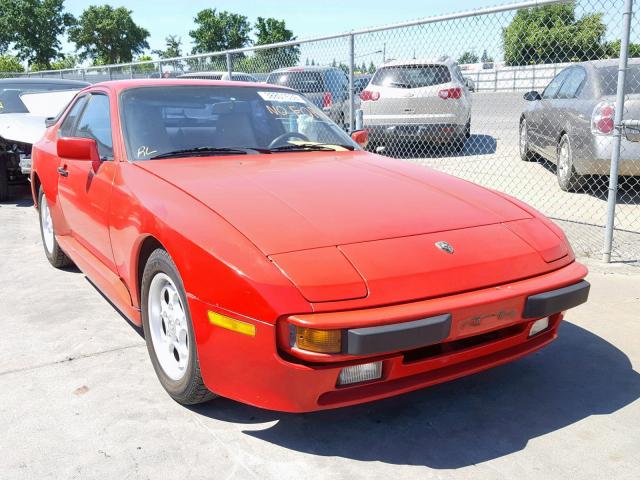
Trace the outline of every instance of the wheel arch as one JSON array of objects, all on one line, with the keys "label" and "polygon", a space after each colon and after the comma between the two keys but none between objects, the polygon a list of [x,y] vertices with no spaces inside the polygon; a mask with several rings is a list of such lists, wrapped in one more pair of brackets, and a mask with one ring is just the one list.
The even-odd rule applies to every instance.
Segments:
[{"label": "wheel arch", "polygon": [[140,243],[136,256],[135,277],[135,284],[134,301],[139,307],[141,300],[141,288],[144,271],[147,262],[152,253],[157,249],[164,249],[170,256],[170,253],[166,247],[153,235],[147,235]]},{"label": "wheel arch", "polygon": [[37,173],[33,171],[32,175],[31,188],[34,205],[37,209],[39,209],[38,200],[39,192],[41,185],[41,181]]}]

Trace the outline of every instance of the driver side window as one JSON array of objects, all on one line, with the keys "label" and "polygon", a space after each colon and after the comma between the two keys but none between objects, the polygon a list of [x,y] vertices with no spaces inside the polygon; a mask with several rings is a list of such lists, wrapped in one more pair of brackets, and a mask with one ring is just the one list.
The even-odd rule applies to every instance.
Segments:
[{"label": "driver side window", "polygon": [[75,136],[93,139],[97,142],[99,155],[102,160],[113,160],[113,145],[110,116],[109,99],[107,95],[101,94],[91,94],[87,104],[77,124]]},{"label": "driver side window", "polygon": [[565,79],[570,72],[570,69],[567,69],[560,72],[547,86],[543,92],[542,97],[544,99],[551,99],[555,98],[563,83]]}]

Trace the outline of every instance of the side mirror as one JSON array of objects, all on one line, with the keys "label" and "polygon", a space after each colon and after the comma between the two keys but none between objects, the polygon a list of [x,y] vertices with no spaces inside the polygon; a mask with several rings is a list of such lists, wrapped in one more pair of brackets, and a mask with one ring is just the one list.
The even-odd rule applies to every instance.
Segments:
[{"label": "side mirror", "polygon": [[47,128],[53,126],[56,122],[56,118],[54,117],[47,117],[45,120],[45,125]]},{"label": "side mirror", "polygon": [[96,140],[79,137],[62,137],[57,140],[57,153],[58,157],[63,158],[77,160],[82,160],[96,162],[100,161]]},{"label": "side mirror", "polygon": [[525,100],[530,101],[534,101],[541,100],[541,95],[536,91],[530,91],[526,93],[525,93],[523,97]]},{"label": "side mirror", "polygon": [[369,138],[368,139],[369,134],[368,131],[363,129],[364,130],[356,130],[351,133],[351,137],[357,144],[363,148],[366,148]]}]

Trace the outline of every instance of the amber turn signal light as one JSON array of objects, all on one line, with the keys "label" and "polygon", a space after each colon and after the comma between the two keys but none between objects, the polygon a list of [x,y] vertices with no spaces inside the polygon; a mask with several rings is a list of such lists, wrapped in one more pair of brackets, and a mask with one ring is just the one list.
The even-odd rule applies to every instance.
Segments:
[{"label": "amber turn signal light", "polygon": [[296,347],[303,350],[321,353],[341,353],[341,340],[342,334],[341,330],[325,330],[296,326]]}]

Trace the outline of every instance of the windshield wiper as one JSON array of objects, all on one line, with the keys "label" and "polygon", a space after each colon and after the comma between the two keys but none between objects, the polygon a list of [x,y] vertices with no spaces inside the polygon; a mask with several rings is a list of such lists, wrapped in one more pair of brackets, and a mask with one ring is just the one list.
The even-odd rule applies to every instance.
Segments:
[{"label": "windshield wiper", "polygon": [[286,145],[275,147],[270,149],[271,152],[278,152],[301,151],[336,151],[336,147],[340,147],[349,150],[354,150],[354,147],[350,145],[332,144],[303,143],[302,143],[300,144],[296,144]]},{"label": "windshield wiper", "polygon": [[260,149],[237,147],[213,147],[206,146],[202,147],[198,147],[176,150],[164,153],[150,157],[150,159],[175,158],[193,156],[210,156],[219,154],[222,155],[243,155],[254,152],[263,153],[268,153],[268,149],[267,151]]}]

